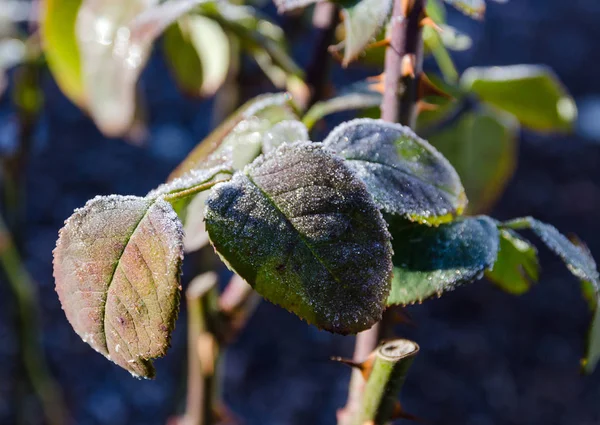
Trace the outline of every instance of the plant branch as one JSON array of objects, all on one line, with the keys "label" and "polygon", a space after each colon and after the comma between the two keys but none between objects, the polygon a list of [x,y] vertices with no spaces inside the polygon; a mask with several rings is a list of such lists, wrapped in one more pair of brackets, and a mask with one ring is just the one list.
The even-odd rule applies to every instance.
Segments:
[{"label": "plant branch", "polygon": [[[395,0],[391,22],[392,26],[390,44],[386,51],[385,62],[384,97],[381,108],[383,121],[395,122],[414,127],[416,116],[416,107],[418,99],[418,81],[422,72],[423,50],[421,19],[424,14],[426,0]],[[404,15],[406,8],[408,13]]]},{"label": "plant branch", "polygon": [[371,424],[376,425],[385,425],[392,419],[398,404],[397,397],[403,384],[409,368],[419,350],[418,345],[414,342],[402,339],[397,339],[383,344],[376,352],[371,370],[365,386],[359,413],[354,416],[353,425]]},{"label": "plant branch", "polygon": [[316,41],[311,60],[307,68],[306,77],[306,82],[310,89],[310,97],[306,103],[306,108],[310,107],[323,98],[327,97],[327,93],[331,63],[329,50],[329,46],[333,43],[336,28],[339,22],[339,11],[337,5],[327,2],[322,2],[315,5],[313,17],[313,25],[316,31]]},{"label": "plant branch", "polygon": [[246,281],[236,274],[234,274],[230,281],[223,291],[219,299],[219,309],[227,328],[223,330],[222,339],[226,342],[232,341],[244,327],[260,302],[261,298]]},{"label": "plant branch", "polygon": [[188,313],[188,382],[186,406],[186,411],[180,423],[184,425],[212,425],[215,421],[214,413],[217,395],[215,372],[217,365],[219,350],[219,344],[214,334],[218,319],[217,290],[217,274],[210,272],[197,277],[191,282],[186,294]]}]

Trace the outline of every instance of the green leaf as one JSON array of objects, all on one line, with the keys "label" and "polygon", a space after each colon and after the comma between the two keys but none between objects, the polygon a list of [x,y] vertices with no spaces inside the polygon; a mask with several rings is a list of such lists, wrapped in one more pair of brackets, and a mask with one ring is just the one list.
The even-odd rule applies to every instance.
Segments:
[{"label": "green leaf", "polygon": [[485,270],[490,269],[496,260],[498,252],[499,240],[498,230],[494,221],[486,216],[466,218],[436,227],[430,227],[407,222],[401,223],[391,220],[390,225],[394,255],[394,268],[391,292],[387,302],[388,305],[404,305],[420,302],[432,296],[441,294],[463,284],[469,283],[482,277]]},{"label": "green leaf", "polygon": [[273,0],[280,14],[281,13],[296,9],[305,7],[312,4],[316,3],[321,0]]},{"label": "green leaf", "polygon": [[392,0],[341,0],[337,2],[343,7],[341,13],[343,18],[345,30],[344,51],[343,66],[348,66],[349,63],[355,59],[364,51],[366,47],[379,32],[391,12]]},{"label": "green leaf", "polygon": [[149,56],[154,40],[169,26],[183,15],[207,0],[174,0],[158,5],[156,0],[132,0],[125,2],[116,2],[109,0],[84,0],[77,17],[76,32],[81,59],[83,80],[88,110],[101,131],[111,137],[121,136],[127,132],[132,124],[135,113],[135,93],[137,80]]},{"label": "green leaf", "polygon": [[380,319],[389,290],[392,269],[390,238],[385,222],[364,186],[340,158],[321,148],[320,144],[301,142],[294,144],[285,144],[275,151],[260,158],[229,181],[214,188],[207,202],[206,225],[211,241],[224,260],[259,293],[268,300],[289,310],[308,322],[329,331],[343,334],[359,332],[370,327]]},{"label": "green leaf", "polygon": [[498,257],[492,269],[485,274],[486,278],[494,283],[505,291],[516,295],[520,295],[528,291],[533,283],[537,282],[539,277],[539,263],[536,248],[510,230],[502,229],[500,232],[500,248]]},{"label": "green leaf", "polygon": [[387,213],[405,216],[411,220],[426,223],[438,223],[451,220],[453,216],[461,214],[467,203],[463,188],[457,174],[450,164],[437,150],[414,134],[410,128],[378,120],[366,119],[358,119],[344,123],[333,130],[323,143],[326,147],[333,150],[347,161],[348,165],[366,185],[377,205]]},{"label": "green leaf", "polygon": [[341,90],[339,94],[333,98],[315,103],[306,113],[302,120],[305,125],[310,129],[319,121],[325,117],[334,113],[355,110],[363,110],[378,107],[382,101],[382,94],[374,89],[368,81],[353,84],[350,86]]},{"label": "green leaf", "polygon": [[151,199],[128,196],[95,197],[70,217],[61,230],[54,254],[54,273],[57,293],[68,320],[78,335],[93,348],[135,376],[150,378],[156,374],[151,360],[165,355],[178,312],[180,271],[183,252],[181,224],[171,206],[161,198]]},{"label": "green leaf", "polygon": [[284,143],[292,143],[302,141],[309,141],[308,129],[306,127],[303,123],[295,120],[285,120],[287,121],[282,121],[276,124],[269,130],[265,134],[263,138],[263,153],[268,153],[275,150]]},{"label": "green leaf", "polygon": [[81,62],[75,32],[77,14],[83,0],[41,0],[40,5],[40,35],[45,56],[50,70],[59,87],[68,98],[80,107],[85,106],[86,101],[83,80],[81,72]]},{"label": "green leaf", "polygon": [[596,301],[592,306],[595,310],[589,334],[586,359],[582,362],[586,372],[591,373],[600,359],[600,321],[598,303],[600,296],[600,278],[595,261],[588,249],[582,244],[576,245],[559,232],[555,227],[537,220],[531,217],[516,219],[503,223],[503,227],[514,229],[531,229],[551,251],[560,257],[573,275],[580,279],[584,296],[589,302],[591,296],[590,292],[593,290]]},{"label": "green leaf", "polygon": [[260,153],[262,148],[263,134],[278,122],[286,120],[293,120],[297,118],[291,103],[291,97],[286,92],[278,94],[264,94],[249,101],[242,106],[198,145],[178,167],[170,174],[169,181],[182,176],[189,171],[198,168],[205,168],[205,161],[211,157],[215,158],[220,155],[232,157],[234,169],[240,169],[254,160]]},{"label": "green leaf", "polygon": [[444,0],[449,4],[468,16],[481,21],[484,17],[486,9],[486,5],[485,0]]},{"label": "green leaf", "polygon": [[171,25],[164,33],[164,50],[171,70],[177,82],[184,92],[190,95],[201,96],[212,96],[221,86],[224,82],[228,72],[230,63],[230,44],[227,36],[219,24],[208,18],[198,15],[182,17],[178,23]]},{"label": "green leaf", "polygon": [[484,212],[490,209],[502,194],[506,186],[512,177],[516,166],[518,135],[518,124],[512,116],[491,110],[480,110],[463,114],[454,125],[430,136],[429,140],[452,164],[458,173],[464,185],[469,201],[469,211],[473,213]]},{"label": "green leaf", "polygon": [[461,85],[464,90],[473,92],[479,96],[481,100],[493,106],[513,114],[523,126],[538,131],[567,131],[571,129],[577,117],[577,111],[575,103],[557,77],[549,68],[543,66],[529,65],[517,65],[513,66],[484,68],[468,68],[461,78]]}]

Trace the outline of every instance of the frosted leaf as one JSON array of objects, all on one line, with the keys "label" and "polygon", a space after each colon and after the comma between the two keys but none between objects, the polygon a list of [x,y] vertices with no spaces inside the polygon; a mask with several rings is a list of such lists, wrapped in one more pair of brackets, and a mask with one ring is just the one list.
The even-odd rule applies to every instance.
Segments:
[{"label": "frosted leaf", "polygon": [[274,150],[281,145],[285,143],[291,143],[301,141],[308,141],[309,137],[308,130],[303,123],[295,120],[287,120],[276,124],[264,134],[263,141],[263,153],[268,153]]},{"label": "frosted leaf", "polygon": [[594,314],[588,337],[588,344],[586,352],[586,357],[583,361],[584,370],[589,373],[593,372],[600,358],[600,308],[598,308],[600,297],[600,279],[595,260],[585,245],[573,243],[563,235],[553,226],[539,221],[531,217],[525,217],[504,223],[504,227],[517,229],[530,228],[552,252],[559,256],[573,275],[581,280],[583,293],[593,306]]},{"label": "frosted leaf", "polygon": [[366,48],[368,44],[373,42],[391,12],[392,4],[392,0],[357,0],[348,3],[347,7],[343,4],[341,14],[343,19],[345,30],[343,66],[347,66],[352,61],[358,57]]},{"label": "frosted leaf", "polygon": [[54,274],[58,296],[69,322],[78,335],[94,349],[136,376],[150,378],[156,374],[151,360],[165,355],[178,312],[180,271],[183,253],[181,224],[170,204],[160,198],[154,199],[115,195],[91,199],[83,208],[76,210],[61,229],[54,254]]},{"label": "frosted leaf", "polygon": [[346,159],[348,165],[365,184],[379,207],[387,213],[395,215],[402,215],[414,221],[437,223],[450,220],[454,216],[462,213],[467,202],[463,187],[455,170],[445,158],[434,148],[408,128],[398,124],[391,124],[380,120],[364,119],[358,119],[344,123],[334,129],[324,141],[324,145]]},{"label": "frosted leaf", "polygon": [[391,226],[393,233],[394,267],[391,293],[388,299],[388,305],[404,305],[420,302],[432,296],[441,294],[463,284],[469,283],[482,277],[485,270],[490,269],[496,260],[499,246],[499,236],[495,222],[486,216],[461,219],[435,228],[408,222],[395,223]]},{"label": "frosted leaf", "polygon": [[206,225],[212,243],[229,266],[267,299],[293,312],[308,322],[330,331],[343,334],[359,332],[370,327],[380,319],[389,290],[391,275],[391,245],[385,222],[362,182],[357,179],[341,159],[322,149],[320,144],[300,142],[293,144],[285,144],[271,153],[261,157],[229,181],[215,187],[207,200]]},{"label": "frosted leaf", "polygon": [[212,161],[220,156],[227,160],[232,160],[236,169],[241,169],[257,157],[261,151],[263,133],[277,123],[284,120],[297,119],[291,104],[291,96],[286,93],[261,95],[249,101],[241,107],[199,144],[170,176],[169,181],[185,175],[190,170],[201,168],[205,168],[204,164],[210,157]]}]

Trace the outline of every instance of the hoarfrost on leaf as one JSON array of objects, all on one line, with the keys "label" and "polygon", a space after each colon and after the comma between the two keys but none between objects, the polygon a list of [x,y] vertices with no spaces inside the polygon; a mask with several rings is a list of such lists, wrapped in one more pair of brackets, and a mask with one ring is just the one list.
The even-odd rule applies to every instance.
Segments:
[{"label": "hoarfrost on leaf", "polygon": [[210,194],[205,212],[207,229],[212,243],[229,266],[267,299],[293,312],[308,322],[330,331],[344,334],[358,332],[370,327],[381,318],[391,279],[391,245],[385,222],[362,182],[355,177],[342,159],[323,149],[321,144],[301,142],[283,145],[271,153],[260,157],[242,172],[235,174],[231,181],[217,185]]},{"label": "hoarfrost on leaf", "polygon": [[169,203],[160,198],[154,199],[115,195],[91,199],[83,208],[76,210],[61,229],[54,254],[54,273],[57,293],[68,320],[77,334],[95,350],[136,376],[151,378],[156,374],[151,359],[165,355],[178,312],[180,271],[183,253],[181,224]]}]

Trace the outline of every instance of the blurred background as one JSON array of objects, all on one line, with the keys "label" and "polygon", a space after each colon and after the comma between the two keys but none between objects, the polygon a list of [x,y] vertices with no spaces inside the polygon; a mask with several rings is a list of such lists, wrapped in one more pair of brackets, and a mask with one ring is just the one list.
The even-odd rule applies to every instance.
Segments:
[{"label": "blurred background", "polygon": [[[157,361],[157,379],[140,382],[96,353],[73,332],[60,307],[52,275],[52,251],[63,221],[93,196],[112,194],[143,195],[166,179],[171,170],[215,127],[210,115],[215,101],[190,99],[179,92],[157,45],[139,82],[146,106],[147,126],[135,143],[103,137],[92,121],[64,96],[46,69],[39,73],[44,101],[41,117],[33,126],[25,126],[10,95],[0,97],[0,151],[4,167],[14,167],[27,196],[18,214],[25,226],[13,238],[38,295],[41,342],[47,366],[65,400],[71,424],[86,425],[165,424],[183,405],[186,357],[186,311],[182,310],[168,356]],[[414,339],[422,347],[401,394],[405,410],[434,424],[478,425],[499,424],[590,425],[600,423],[600,372],[584,377],[579,370],[590,315],[576,282],[556,257],[540,247],[542,273],[539,284],[523,296],[515,297],[484,281],[469,285],[437,299],[407,308],[417,327],[398,327],[397,335]],[[472,37],[472,48],[453,55],[460,70],[476,65],[546,64],[553,68],[575,99],[580,112],[574,135],[539,134],[522,131],[516,173],[490,214],[499,219],[531,215],[556,226],[561,232],[578,234],[600,259],[600,80],[595,67],[600,60],[600,2],[593,0],[513,0],[504,4],[489,2],[485,22],[474,21],[448,8],[448,22]],[[244,332],[225,354],[223,398],[231,413],[247,425],[327,425],[335,423],[335,411],[345,403],[350,372],[345,366],[328,361],[330,356],[352,356],[353,339],[316,330],[280,308],[263,301]],[[25,371],[22,341],[26,340],[19,305],[4,273],[0,275],[0,424],[44,424],[44,415]],[[289,27],[293,57],[305,67],[313,35]],[[271,89],[252,65],[248,66],[241,83],[243,98]],[[335,65],[333,85],[342,86],[368,74],[359,66],[344,70]],[[183,285],[193,277],[206,253],[188,257]],[[286,28],[286,18],[278,17],[271,3],[265,3],[262,10]],[[17,154],[22,150],[23,128],[27,128],[29,144],[26,156]],[[17,79],[14,72],[8,72],[9,88]],[[7,10],[0,1],[0,18]],[[426,69],[435,65],[427,60]]]}]

